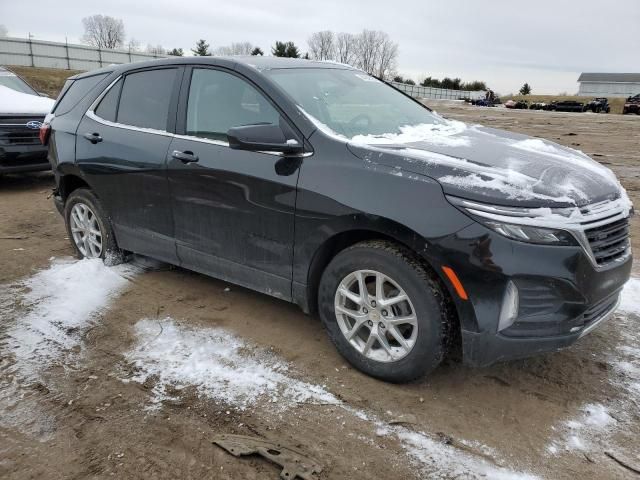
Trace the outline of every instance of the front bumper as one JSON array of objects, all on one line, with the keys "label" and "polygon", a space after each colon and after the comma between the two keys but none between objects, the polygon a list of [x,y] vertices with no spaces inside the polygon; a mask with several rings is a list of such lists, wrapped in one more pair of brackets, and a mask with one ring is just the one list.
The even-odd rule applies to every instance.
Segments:
[{"label": "front bumper", "polygon": [[[549,246],[528,244],[507,239],[479,224],[474,224],[437,243],[441,249],[439,258],[457,273],[468,295],[468,300],[461,300],[452,288],[450,292],[456,306],[461,325],[463,363],[474,366],[484,366],[500,361],[525,357],[541,353],[557,351],[570,345],[610,318],[617,307],[621,290],[630,275],[632,263],[631,254],[605,267],[596,268],[582,246]],[[518,306],[514,321],[501,329],[499,322],[509,284],[516,285],[518,293]]]},{"label": "front bumper", "polygon": [[17,173],[35,171],[51,170],[51,166],[47,159],[47,154],[48,150],[46,146],[39,145],[0,145],[0,174],[5,173]]}]

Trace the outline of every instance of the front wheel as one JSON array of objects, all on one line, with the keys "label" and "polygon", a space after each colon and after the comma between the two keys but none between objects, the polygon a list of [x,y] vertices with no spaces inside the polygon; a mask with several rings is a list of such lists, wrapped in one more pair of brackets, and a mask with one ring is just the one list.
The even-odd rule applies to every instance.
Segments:
[{"label": "front wheel", "polygon": [[389,382],[404,382],[413,380],[434,370],[441,362],[444,355],[449,326],[447,307],[440,287],[420,263],[415,260],[408,251],[391,243],[378,241],[370,241],[357,244],[340,252],[328,265],[321,278],[318,298],[320,315],[331,339],[340,353],[356,368],[369,375]]},{"label": "front wheel", "polygon": [[122,262],[124,258],[124,253],[118,246],[110,222],[99,201],[90,190],[82,188],[73,191],[69,196],[65,204],[64,215],[68,235],[79,258],[100,258],[110,265],[114,265]]}]

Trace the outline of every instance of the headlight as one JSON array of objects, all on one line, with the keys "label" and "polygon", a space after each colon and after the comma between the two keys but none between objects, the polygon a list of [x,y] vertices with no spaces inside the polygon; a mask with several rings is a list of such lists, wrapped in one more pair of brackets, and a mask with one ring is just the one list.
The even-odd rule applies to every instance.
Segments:
[{"label": "headlight", "polygon": [[467,200],[456,197],[447,196],[448,201],[479,222],[496,232],[510,239],[528,243],[565,246],[574,245],[580,245],[573,234],[562,228],[554,228],[556,224],[561,226],[566,223],[576,214],[573,208],[562,209],[526,208],[497,206]]},{"label": "headlight", "polygon": [[540,244],[565,245],[577,245],[576,239],[568,232],[561,230],[504,223],[489,221],[482,218],[474,217],[479,221],[498,233],[508,238],[524,242]]}]

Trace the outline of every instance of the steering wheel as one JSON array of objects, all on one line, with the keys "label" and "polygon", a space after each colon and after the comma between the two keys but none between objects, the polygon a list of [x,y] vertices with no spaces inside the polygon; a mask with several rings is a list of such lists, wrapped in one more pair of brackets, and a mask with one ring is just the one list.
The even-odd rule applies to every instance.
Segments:
[{"label": "steering wheel", "polygon": [[[355,131],[361,130],[363,127],[366,128],[370,127],[372,123],[372,118],[368,115],[363,113],[358,115],[353,118],[348,122],[348,126],[350,130]],[[363,121],[367,123],[363,126]]]}]

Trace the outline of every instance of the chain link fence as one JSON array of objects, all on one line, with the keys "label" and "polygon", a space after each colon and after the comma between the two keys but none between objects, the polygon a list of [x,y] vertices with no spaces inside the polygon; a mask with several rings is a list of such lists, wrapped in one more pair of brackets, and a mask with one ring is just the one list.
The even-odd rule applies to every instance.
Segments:
[{"label": "chain link fence", "polygon": [[0,37],[0,65],[13,65],[64,69],[79,70],[90,70],[113,64],[119,64],[163,58],[163,55],[148,54],[129,50],[122,50],[102,49],[89,46],[48,41],[5,37]]},{"label": "chain link fence", "polygon": [[450,99],[454,100],[461,99],[477,99],[484,98],[486,94],[486,91],[477,91],[455,90],[430,87],[426,87],[418,85],[412,85],[396,82],[391,82],[394,87],[415,98],[442,99]]}]

